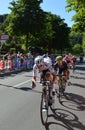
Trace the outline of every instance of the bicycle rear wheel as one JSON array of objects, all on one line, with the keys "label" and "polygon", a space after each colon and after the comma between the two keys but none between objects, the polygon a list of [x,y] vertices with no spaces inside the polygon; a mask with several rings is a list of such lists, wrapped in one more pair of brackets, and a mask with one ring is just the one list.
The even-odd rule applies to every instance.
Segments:
[{"label": "bicycle rear wheel", "polygon": [[48,103],[48,99],[46,98],[45,100],[43,92],[41,98],[40,111],[41,121],[44,126],[47,122],[48,118],[48,106],[49,108]]}]

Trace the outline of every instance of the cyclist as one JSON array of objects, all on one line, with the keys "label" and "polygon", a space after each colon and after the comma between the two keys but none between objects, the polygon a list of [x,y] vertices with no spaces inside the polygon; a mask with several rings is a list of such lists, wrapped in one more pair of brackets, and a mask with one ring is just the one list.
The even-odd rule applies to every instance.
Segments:
[{"label": "cyclist", "polygon": [[64,60],[67,64],[68,68],[67,70],[68,76],[67,78],[69,79],[70,75],[70,67],[72,60],[70,55],[66,55],[63,57],[63,62]]},{"label": "cyclist", "polygon": [[74,54],[71,59],[72,61],[73,71],[73,73],[76,67],[77,58]]},{"label": "cyclist", "polygon": [[[63,75],[61,74],[65,75],[65,81],[67,82],[69,75],[68,71],[68,67],[67,62],[63,61],[63,57],[61,56],[57,56],[56,59],[56,63],[54,65],[54,69],[55,69],[57,74],[59,75]],[[60,79],[59,76],[57,76],[57,80],[59,83]],[[64,87],[63,89],[65,89]]]},{"label": "cyclist", "polygon": [[[40,76],[41,81],[45,81],[48,80],[52,81],[53,87],[52,85],[52,90],[55,95],[54,81],[55,82],[56,77],[56,73],[53,67],[52,66],[52,62],[50,58],[48,56],[44,57],[39,55],[39,56],[36,57],[34,61],[33,71],[32,84],[32,88],[35,88],[36,86],[36,81],[38,72],[40,72],[41,75]],[[42,88],[43,91],[45,84],[42,84],[43,87]]]}]

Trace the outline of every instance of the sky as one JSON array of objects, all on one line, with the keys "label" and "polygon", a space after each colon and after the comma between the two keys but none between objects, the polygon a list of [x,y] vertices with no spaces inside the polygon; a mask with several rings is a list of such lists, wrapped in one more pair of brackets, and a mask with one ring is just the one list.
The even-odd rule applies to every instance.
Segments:
[{"label": "sky", "polygon": [[[48,12],[52,12],[50,13],[55,14],[59,16],[63,19],[65,19],[64,22],[68,24],[68,25],[70,28],[73,24],[72,17],[74,14],[74,12],[73,11],[68,13],[68,11],[67,13],[65,8],[66,4],[66,1],[64,0],[43,0],[43,4],[42,2],[41,7],[44,11]],[[11,13],[9,12],[11,11],[7,8],[11,5],[9,3],[13,0],[0,0],[0,15],[7,14]]]}]

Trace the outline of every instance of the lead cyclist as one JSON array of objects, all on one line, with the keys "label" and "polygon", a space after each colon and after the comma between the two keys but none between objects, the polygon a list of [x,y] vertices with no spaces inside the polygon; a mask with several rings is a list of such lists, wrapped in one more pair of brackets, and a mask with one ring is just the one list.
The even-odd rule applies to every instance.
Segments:
[{"label": "lead cyclist", "polygon": [[[52,91],[55,95],[55,89],[54,85],[56,78],[56,73],[52,65],[52,63],[51,58],[47,56],[48,57],[44,57],[40,55],[36,57],[34,61],[33,71],[32,82],[32,88],[35,88],[36,87],[36,83],[38,72],[40,73],[40,79],[43,81],[48,80],[52,81]],[[42,92],[44,88],[44,84],[42,84]],[[48,71],[47,77],[45,77],[45,76]]]}]

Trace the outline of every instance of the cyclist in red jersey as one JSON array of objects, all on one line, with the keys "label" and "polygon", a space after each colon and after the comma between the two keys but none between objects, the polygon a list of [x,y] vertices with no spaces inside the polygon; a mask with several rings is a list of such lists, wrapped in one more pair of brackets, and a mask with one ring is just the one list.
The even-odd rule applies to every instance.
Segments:
[{"label": "cyclist in red jersey", "polygon": [[73,67],[73,73],[75,71],[76,67],[77,58],[74,54],[71,59],[71,63]]},{"label": "cyclist in red jersey", "polygon": [[63,62],[64,60],[67,64],[68,68],[67,70],[68,76],[67,78],[69,79],[70,75],[70,67],[72,60],[71,56],[67,55],[65,55],[63,59]]}]

